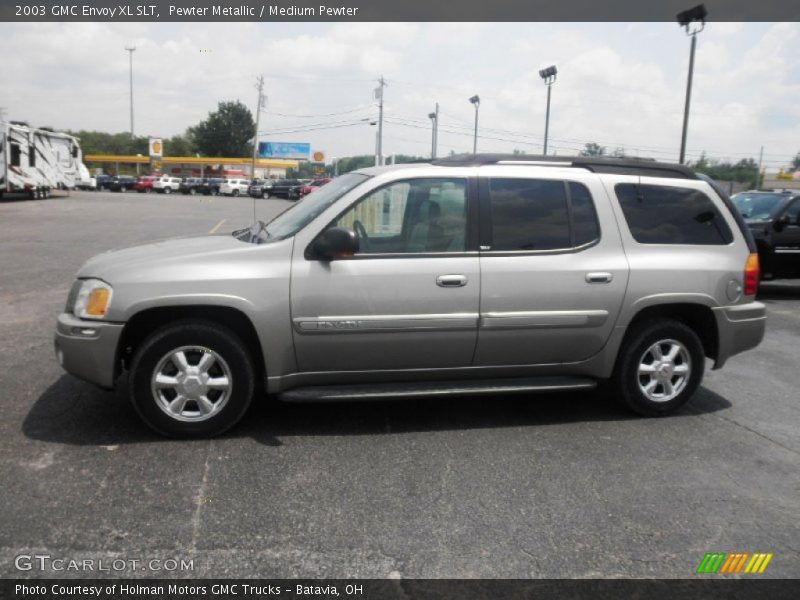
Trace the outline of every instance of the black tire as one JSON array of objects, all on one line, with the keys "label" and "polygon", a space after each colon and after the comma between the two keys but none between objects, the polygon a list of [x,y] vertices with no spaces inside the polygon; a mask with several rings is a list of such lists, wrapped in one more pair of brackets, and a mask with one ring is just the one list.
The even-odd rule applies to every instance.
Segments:
[{"label": "black tire", "polygon": [[[640,415],[649,416],[665,416],[675,412],[691,398],[702,381],[705,365],[704,348],[697,334],[689,327],[680,321],[665,318],[636,325],[627,333],[618,358],[611,384],[611,392],[629,408]],[[652,362],[647,365],[658,369],[660,364],[649,350],[659,342],[664,342],[659,351],[671,348],[670,342],[678,342],[677,346],[683,346],[674,360],[661,367],[666,370],[661,372],[669,385],[681,390],[670,399],[664,383],[657,383],[651,394],[666,396],[662,399],[657,400],[647,396],[641,386],[657,378],[657,375],[640,374],[639,369],[652,357]],[[682,384],[676,367],[682,364],[688,364],[688,372]],[[676,369],[674,376],[671,368]]]},{"label": "black tire", "polygon": [[263,191],[262,194],[262,199],[269,199],[270,197],[270,193],[267,191]]},{"label": "black tire", "polygon": [[232,196],[237,197],[239,196],[239,191],[238,189],[234,189],[232,192]]},{"label": "black tire", "polygon": [[[245,413],[251,402],[256,388],[255,371],[252,359],[245,345],[237,335],[226,327],[210,321],[200,320],[184,320],[164,327],[154,332],[139,346],[132,361],[128,385],[130,398],[134,407],[143,420],[155,431],[168,437],[187,438],[201,438],[219,435],[235,425]],[[165,357],[174,350],[188,346],[200,347],[221,357],[230,374],[230,388],[226,402],[219,411],[204,420],[182,421],[170,415],[160,407],[151,388],[151,379],[156,369]]]},{"label": "black tire", "polygon": [[167,194],[171,194],[171,190],[172,191],[170,187],[165,187],[164,189],[164,193]]}]

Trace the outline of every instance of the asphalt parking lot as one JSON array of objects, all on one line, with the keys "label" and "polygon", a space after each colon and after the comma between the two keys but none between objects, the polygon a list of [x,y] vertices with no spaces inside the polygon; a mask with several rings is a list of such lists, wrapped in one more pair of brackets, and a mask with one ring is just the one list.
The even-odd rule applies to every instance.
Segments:
[{"label": "asphalt parking lot", "polygon": [[[155,436],[141,423],[122,393],[106,392],[64,374],[53,357],[52,334],[75,272],[86,259],[100,251],[170,237],[232,230],[252,222],[251,199],[76,192],[60,199],[0,202],[0,389],[3,397],[0,442],[0,577],[43,576],[38,570],[19,572],[13,563],[20,554],[48,554],[55,558],[192,559],[192,572],[123,572],[127,575],[294,577],[555,577],[692,577],[705,552],[773,552],[765,577],[798,577],[800,566],[800,281],[763,284],[760,297],[769,307],[768,333],[759,349],[732,359],[723,371],[710,372],[695,399],[675,417],[654,420],[635,417],[596,393],[523,397],[327,405],[286,405],[256,401],[240,427],[212,441],[168,441]],[[282,200],[258,200],[257,216],[265,220],[289,205]]]}]

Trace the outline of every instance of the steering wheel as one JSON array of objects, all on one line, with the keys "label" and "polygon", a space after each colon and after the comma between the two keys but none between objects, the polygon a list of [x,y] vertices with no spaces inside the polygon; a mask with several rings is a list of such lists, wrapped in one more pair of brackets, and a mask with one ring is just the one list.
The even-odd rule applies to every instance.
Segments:
[{"label": "steering wheel", "polygon": [[355,220],[353,224],[353,228],[357,235],[360,241],[360,251],[368,251],[370,248],[370,242],[369,237],[365,228],[363,224],[360,220]]}]

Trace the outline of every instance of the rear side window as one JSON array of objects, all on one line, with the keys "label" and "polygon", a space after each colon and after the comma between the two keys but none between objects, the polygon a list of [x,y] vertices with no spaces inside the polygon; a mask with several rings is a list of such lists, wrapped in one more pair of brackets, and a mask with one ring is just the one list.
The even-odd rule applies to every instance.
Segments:
[{"label": "rear side window", "polygon": [[638,243],[649,244],[725,245],[733,242],[733,236],[727,224],[709,197],[701,191],[689,188],[668,187],[664,186],[622,183],[615,186],[615,191],[632,235]]},{"label": "rear side window", "polygon": [[491,211],[492,232],[491,251],[531,251],[565,249],[583,245],[599,239],[599,228],[591,195],[586,187],[579,183],[550,180],[496,178],[489,181],[489,199]]},{"label": "rear side window", "polygon": [[20,166],[21,158],[21,149],[19,143],[10,143],[10,165],[18,167]]}]

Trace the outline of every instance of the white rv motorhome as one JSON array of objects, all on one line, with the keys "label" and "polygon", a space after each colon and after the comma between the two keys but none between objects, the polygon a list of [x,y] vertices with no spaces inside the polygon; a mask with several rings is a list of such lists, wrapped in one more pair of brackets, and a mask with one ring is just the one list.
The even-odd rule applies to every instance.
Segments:
[{"label": "white rv motorhome", "polygon": [[57,189],[73,189],[82,177],[82,154],[78,139],[70,135],[43,129],[36,129],[20,123],[0,122],[0,196],[5,193],[26,193],[32,198],[41,198],[48,197],[51,191]]}]

